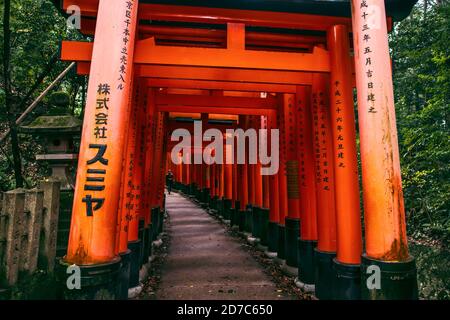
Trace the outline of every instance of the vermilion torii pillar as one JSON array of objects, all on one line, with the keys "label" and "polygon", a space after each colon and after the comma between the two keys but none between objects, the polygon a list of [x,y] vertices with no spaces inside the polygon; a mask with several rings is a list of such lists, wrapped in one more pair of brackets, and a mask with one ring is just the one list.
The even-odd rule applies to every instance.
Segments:
[{"label": "vermilion torii pillar", "polygon": [[299,254],[299,274],[298,278],[302,285],[311,283],[312,266],[311,265],[311,250],[313,249],[318,238],[317,231],[317,202],[315,174],[315,155],[313,145],[314,132],[311,96],[312,92],[311,87],[298,86],[296,92],[296,111],[298,126],[297,137],[298,135],[299,170],[299,187],[301,196],[300,201],[300,219],[301,223],[300,227]]},{"label": "vermilion torii pillar", "polygon": [[223,217],[226,222],[230,223],[232,203],[233,193],[233,162],[234,162],[232,149],[232,145],[224,145],[224,151],[225,151],[223,164],[222,166],[224,170],[224,188],[223,211]]},{"label": "vermilion torii pillar", "polygon": [[[358,173],[356,147],[356,135],[353,98],[353,89],[351,79],[351,73],[349,35],[347,27],[341,25],[331,27],[328,31],[328,49],[330,53],[331,70],[330,93],[331,129],[333,133],[333,150],[335,191],[335,202],[333,199],[333,212],[335,207],[336,213],[337,245],[323,247],[319,238],[319,245],[316,252],[316,261],[321,262],[317,267],[322,271],[317,279],[319,283],[315,291],[325,299],[330,299],[330,283],[334,284],[335,298],[344,299],[359,299],[361,290],[357,284],[360,277],[360,257],[362,250],[362,243]],[[333,273],[332,260],[336,250],[335,268],[338,272],[346,275],[333,282],[331,278]],[[354,277],[348,277],[350,273]]]},{"label": "vermilion torii pillar", "polygon": [[299,165],[298,161],[297,138],[296,132],[297,122],[295,117],[296,113],[296,99],[295,94],[284,94],[283,97],[282,113],[283,117],[282,121],[284,136],[283,138],[285,147],[284,146],[286,161],[285,160],[286,172],[288,207],[287,216],[285,220],[286,262],[286,271],[293,275],[297,275],[298,259],[298,243],[300,224],[300,199],[298,179],[298,175]]},{"label": "vermilion torii pillar", "polygon": [[[276,257],[278,249],[278,245],[279,237],[278,233],[279,231],[278,225],[279,221],[279,182],[279,173],[277,173],[269,176],[269,186],[270,190],[269,194],[270,200],[269,220],[268,233],[268,244],[267,255],[270,257]],[[273,114],[268,117],[267,127],[269,131],[267,146],[271,148],[271,140],[272,138],[271,133],[271,129],[276,128],[276,116]],[[273,154],[271,149],[270,150],[271,154]]]},{"label": "vermilion torii pillar", "polygon": [[[352,0],[353,35],[354,43],[360,141],[365,221],[365,239],[366,249],[362,261],[362,298],[381,299],[417,299],[417,287],[415,263],[408,251],[399,155],[391,67],[388,44],[385,5],[383,0]],[[378,272],[382,283],[374,283],[372,274]]]},{"label": "vermilion torii pillar", "polygon": [[[69,264],[76,264],[82,267],[82,272],[89,272],[92,265],[96,265],[105,273],[113,275],[120,265],[120,259],[116,254],[116,235],[122,166],[122,157],[125,141],[127,109],[132,81],[132,66],[137,18],[138,0],[99,0],[96,28],[97,37],[94,42],[87,98],[79,157],[70,235],[67,254],[63,261]],[[115,280],[111,279],[105,287],[111,296],[106,298],[115,298]],[[95,275],[102,275],[101,270]]]},{"label": "vermilion torii pillar", "polygon": [[278,237],[278,242],[277,261],[282,264],[284,264],[286,257],[286,244],[285,237],[286,233],[285,228],[285,219],[287,215],[288,211],[287,177],[286,172],[286,137],[284,121],[283,98],[282,96],[279,96],[279,106],[277,116],[277,122],[280,133],[279,132],[280,139],[279,148],[280,146],[279,155],[279,169],[278,173],[279,193],[279,214]]}]

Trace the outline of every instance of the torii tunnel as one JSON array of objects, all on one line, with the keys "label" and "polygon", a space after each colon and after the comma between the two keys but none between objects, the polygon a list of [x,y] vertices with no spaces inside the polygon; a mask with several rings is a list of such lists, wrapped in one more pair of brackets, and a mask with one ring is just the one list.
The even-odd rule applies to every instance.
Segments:
[{"label": "torii tunnel", "polygon": [[[139,283],[139,268],[151,255],[151,243],[160,232],[165,202],[164,190],[166,172],[173,172],[176,188],[194,196],[265,247],[268,254],[283,262],[286,271],[297,275],[305,290],[313,288],[318,299],[417,299],[416,265],[408,251],[388,39],[393,23],[408,15],[416,0],[288,1],[171,1],[131,0],[65,0],[60,2],[64,11],[74,4],[81,9],[81,33],[92,36],[93,42],[62,41],[61,60],[77,62],[77,72],[89,78],[68,248],[62,264],[81,266],[85,297],[98,297],[98,293],[117,299],[126,298],[128,290]],[[258,143],[246,143],[245,152],[257,145],[279,156],[279,169],[273,174],[262,174],[267,164],[261,159],[239,162],[227,143],[229,129],[269,129],[266,136],[257,135]],[[209,141],[194,129],[197,124],[224,134]],[[193,135],[188,149],[180,149],[178,139],[185,141],[187,134]],[[355,118],[353,94],[357,96],[357,118]],[[178,128],[185,136],[171,137]],[[206,159],[225,159],[220,164]]]}]

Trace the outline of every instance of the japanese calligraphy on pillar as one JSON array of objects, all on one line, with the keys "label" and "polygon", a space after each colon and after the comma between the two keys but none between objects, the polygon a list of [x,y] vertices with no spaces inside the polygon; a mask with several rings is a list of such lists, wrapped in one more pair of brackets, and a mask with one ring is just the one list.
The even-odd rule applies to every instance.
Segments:
[{"label": "japanese calligraphy on pillar", "polygon": [[86,178],[84,186],[84,190],[87,191],[82,201],[82,202],[86,204],[86,216],[93,216],[94,212],[102,208],[105,201],[105,197],[96,195],[95,197],[94,192],[103,191],[105,188],[105,176],[107,172],[108,160],[104,157],[107,150],[107,132],[109,104],[109,97],[111,94],[111,89],[109,84],[105,83],[98,84],[96,104],[95,123],[93,135],[96,139],[96,143],[89,144],[89,149],[95,150],[96,154],[92,159],[87,160],[86,165],[87,170],[86,174]]},{"label": "japanese calligraphy on pillar", "polygon": [[364,65],[364,70],[365,74],[364,79],[367,92],[368,113],[376,113],[377,111],[375,105],[376,97],[374,91],[374,86],[373,79],[375,75],[373,74],[377,71],[372,67],[373,47],[371,41],[371,29],[374,25],[370,22],[375,12],[373,9],[369,9],[369,4],[368,6],[367,0],[361,0],[359,4],[360,5],[361,17],[363,20],[361,27],[360,39],[359,40],[362,47],[362,51],[363,57],[362,61]]},{"label": "japanese calligraphy on pillar", "polygon": [[334,88],[333,93],[334,97],[335,117],[335,123],[334,123],[337,134],[336,139],[337,152],[336,157],[336,163],[338,168],[345,168],[345,150],[344,127],[344,120],[343,111],[344,113],[341,97],[342,93],[340,81],[334,81]]},{"label": "japanese calligraphy on pillar", "polygon": [[298,169],[298,165],[296,145],[297,142],[295,133],[296,129],[295,116],[295,95],[289,95],[285,100],[284,116],[285,132],[287,158],[286,165],[287,185],[288,199],[299,199]]},{"label": "japanese calligraphy on pillar", "polygon": [[126,1],[126,8],[124,16],[122,17],[124,20],[124,28],[122,34],[122,45],[120,58],[119,77],[118,76],[119,83],[117,88],[122,91],[126,82],[125,77],[127,66],[129,62],[128,43],[129,43],[131,34],[130,29],[130,25],[132,22],[132,11],[134,6],[136,5],[134,0]]},{"label": "japanese calligraphy on pillar", "polygon": [[299,162],[300,166],[299,171],[300,169],[299,180],[299,185],[306,188],[307,187],[306,182],[305,154],[306,150],[305,149],[305,120],[306,122],[305,115],[305,108],[303,99],[297,97],[297,107],[298,133],[297,140],[299,148]]},{"label": "japanese calligraphy on pillar", "polygon": [[321,186],[325,190],[330,191],[330,177],[329,179],[330,170],[334,170],[329,165],[327,145],[327,141],[329,132],[328,123],[328,112],[327,110],[328,106],[323,88],[318,88],[318,90],[313,92],[312,97],[313,124],[314,126],[314,145],[316,180],[317,185]]}]

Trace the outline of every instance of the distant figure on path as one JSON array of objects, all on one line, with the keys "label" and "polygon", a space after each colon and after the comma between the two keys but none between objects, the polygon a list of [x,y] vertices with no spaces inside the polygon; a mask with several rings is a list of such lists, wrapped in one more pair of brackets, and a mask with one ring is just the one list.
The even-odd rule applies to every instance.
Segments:
[{"label": "distant figure on path", "polygon": [[173,184],[173,173],[169,170],[166,176],[166,183],[168,190],[169,196],[171,193],[171,192]]}]

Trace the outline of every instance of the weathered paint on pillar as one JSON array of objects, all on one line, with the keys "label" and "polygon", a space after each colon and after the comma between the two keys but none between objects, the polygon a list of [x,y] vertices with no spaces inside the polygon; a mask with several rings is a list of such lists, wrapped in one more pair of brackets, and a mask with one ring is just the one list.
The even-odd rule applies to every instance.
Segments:
[{"label": "weathered paint on pillar", "polygon": [[351,68],[349,38],[347,26],[339,25],[331,27],[328,31],[327,43],[330,54],[331,71],[330,86],[330,100],[333,140],[335,184],[335,198],[337,237],[337,260],[342,263],[353,264],[359,264],[362,250],[362,238],[359,197],[359,186],[356,147],[356,135],[353,96],[353,89],[351,79]]},{"label": "weathered paint on pillar", "polygon": [[[125,142],[127,106],[132,83],[132,65],[137,17],[138,1],[112,0],[100,0],[96,25],[96,37],[94,42],[82,137],[80,149],[71,226],[67,255],[65,259],[68,263],[74,263],[82,265],[109,262],[116,257],[116,246],[117,216],[120,194],[120,185],[122,170],[122,158]],[[123,36],[126,29],[128,34]]]},{"label": "weathered paint on pillar", "polygon": [[365,222],[365,244],[367,256],[373,258],[385,261],[403,261],[409,258],[407,243],[404,204],[401,176],[396,123],[391,66],[389,54],[385,8],[384,1],[380,0],[352,0],[352,8],[356,79],[357,88],[361,159]]}]

